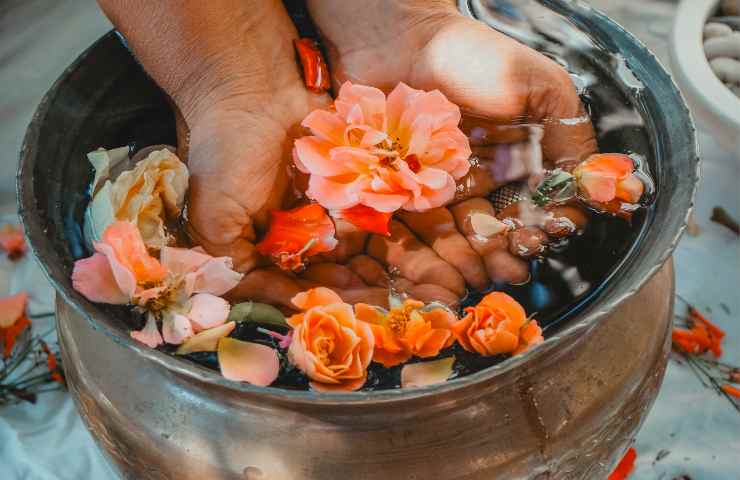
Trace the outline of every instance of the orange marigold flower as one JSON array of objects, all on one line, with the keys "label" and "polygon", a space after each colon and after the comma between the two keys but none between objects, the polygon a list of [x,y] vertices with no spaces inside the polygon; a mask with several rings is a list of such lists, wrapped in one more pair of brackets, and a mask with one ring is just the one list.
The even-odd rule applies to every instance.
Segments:
[{"label": "orange marigold flower", "polygon": [[392,216],[392,212],[380,212],[370,207],[360,204],[359,205],[332,213],[333,218],[342,218],[361,230],[386,236],[390,236],[389,226],[389,222]]},{"label": "orange marigold flower", "polygon": [[27,293],[23,292],[11,296],[0,299],[0,337],[3,343],[3,357],[8,359],[11,355],[17,338],[31,323],[26,314],[26,309],[28,297]]},{"label": "orange marigold flower", "polygon": [[305,264],[305,259],[316,254],[333,250],[337,244],[335,236],[335,226],[323,207],[317,204],[309,204],[295,209],[284,211],[272,211],[270,227],[265,237],[257,246],[258,251],[263,255],[272,258],[283,270],[300,270]]},{"label": "orange marigold flower", "polygon": [[524,308],[515,300],[507,294],[500,292],[492,292],[484,297],[477,306],[465,308],[466,316],[452,326],[452,330],[459,343],[467,350],[487,356],[508,353],[520,353],[543,341],[540,327],[535,320],[528,320]]},{"label": "orange marigold flower", "polygon": [[634,468],[635,461],[637,456],[635,448],[630,448],[617,466],[615,470],[609,475],[608,480],[626,480],[631,474]]},{"label": "orange marigold flower", "polygon": [[16,225],[11,225],[9,224],[0,229],[0,248],[6,252],[9,259],[16,259],[22,256],[26,251],[26,245],[23,233],[20,227]]},{"label": "orange marigold flower", "polygon": [[595,202],[604,203],[610,202],[616,199],[633,204],[638,202],[644,192],[644,183],[633,173],[635,169],[633,160],[626,154],[609,153],[611,154],[594,154],[576,167],[573,172],[578,184],[579,190],[589,199]]},{"label": "orange marigold flower", "polygon": [[407,299],[400,305],[393,307],[390,311],[362,303],[355,304],[355,314],[357,318],[370,324],[375,338],[375,348],[373,360],[388,368],[405,362],[413,356],[424,358],[434,357],[443,349],[452,345],[454,337],[450,329],[457,319],[453,312],[441,305],[426,305],[418,300]]},{"label": "orange marigold flower", "polygon": [[305,85],[308,89],[316,93],[321,93],[329,90],[330,86],[330,78],[328,68],[323,58],[323,56],[316,41],[309,38],[294,39],[294,46],[297,52],[302,66]]}]

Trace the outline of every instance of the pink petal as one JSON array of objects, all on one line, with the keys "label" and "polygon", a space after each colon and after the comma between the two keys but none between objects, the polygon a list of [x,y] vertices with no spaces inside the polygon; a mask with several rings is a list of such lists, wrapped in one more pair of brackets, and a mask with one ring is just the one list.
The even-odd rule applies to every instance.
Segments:
[{"label": "pink petal", "polygon": [[216,351],[218,343],[220,339],[229,335],[235,327],[236,322],[229,322],[222,325],[200,332],[187,340],[177,349],[176,354],[183,355],[195,352],[207,352]]},{"label": "pink petal", "polygon": [[395,132],[398,128],[401,117],[404,111],[413,103],[414,99],[423,93],[421,90],[417,90],[410,87],[401,81],[388,96],[386,104],[387,132]]},{"label": "pink petal", "polygon": [[348,147],[336,147],[331,150],[330,155],[333,162],[341,163],[349,172],[358,173],[364,173],[368,171],[370,165],[376,165],[379,161],[378,157],[364,149],[355,147]]},{"label": "pink petal", "polygon": [[457,128],[461,119],[461,113],[459,107],[452,103],[438,90],[425,92],[415,97],[402,114],[398,129],[411,131],[415,122],[422,117],[428,117],[432,120],[431,129],[434,131],[447,128]]},{"label": "pink petal", "polygon": [[242,341],[228,337],[224,337],[218,341],[218,358],[222,375],[229,380],[238,381],[244,381],[257,386],[267,386],[274,382],[279,372],[279,359],[276,351],[269,347],[254,343]]},{"label": "pink petal", "polygon": [[443,188],[435,190],[423,188],[421,194],[409,200],[402,208],[411,211],[424,211],[441,206],[445,205],[451,201],[454,197],[456,189],[456,185],[451,176],[448,176],[448,182]]},{"label": "pink petal", "polygon": [[302,126],[310,129],[313,134],[322,139],[336,145],[341,145],[344,140],[344,131],[347,125],[337,114],[324,110],[314,110],[302,121]]},{"label": "pink petal", "polygon": [[617,182],[615,178],[596,173],[584,172],[579,179],[579,187],[584,190],[589,198],[597,202],[608,202],[614,199],[616,194]]},{"label": "pink petal", "polygon": [[164,247],[161,252],[160,256],[160,260],[163,266],[176,276],[183,275],[196,270],[213,257],[200,250],[192,249],[169,247]]},{"label": "pink petal", "polygon": [[448,379],[452,372],[452,368],[455,360],[454,356],[433,361],[403,365],[401,373],[401,384],[402,388],[407,388],[420,387],[444,382]]},{"label": "pink petal", "polygon": [[307,136],[295,140],[295,152],[302,166],[309,173],[313,175],[330,176],[336,176],[352,172],[341,163],[335,161],[330,157],[330,152],[334,145],[317,137],[311,136]]},{"label": "pink petal", "polygon": [[359,199],[358,190],[362,183],[355,180],[349,183],[340,183],[321,176],[312,175],[309,180],[309,186],[306,192],[307,196],[320,204],[328,210],[339,210],[351,207],[359,203]]},{"label": "pink petal", "polygon": [[346,123],[350,125],[360,125],[364,123],[364,117],[362,109],[359,105],[346,102],[339,100],[335,100],[334,105],[337,112]]},{"label": "pink petal", "polygon": [[348,81],[341,86],[337,100],[343,103],[359,105],[363,113],[363,121],[359,122],[367,124],[378,130],[383,130],[386,112],[386,98],[384,93],[380,90],[374,87],[359,85],[355,85]]},{"label": "pink petal", "polygon": [[190,311],[187,315],[192,326],[193,331],[198,332],[219,326],[225,323],[228,317],[230,310],[230,304],[225,300],[217,296],[206,293],[201,293],[194,296],[190,299],[191,307]]},{"label": "pink petal", "polygon": [[423,157],[430,141],[432,136],[432,127],[435,120],[429,115],[424,115],[415,119],[409,130],[409,135],[407,155],[413,154],[418,156]]},{"label": "pink petal", "polygon": [[236,287],[241,280],[243,275],[233,270],[233,260],[229,257],[212,257],[197,269],[192,291],[196,293],[209,293],[213,295],[219,296],[223,295]]},{"label": "pink petal", "polygon": [[163,343],[163,340],[157,327],[156,319],[153,315],[149,314],[145,325],[143,329],[139,331],[131,331],[130,336],[134,339],[152,348],[155,348]]},{"label": "pink petal", "polygon": [[423,167],[420,171],[416,173],[419,182],[431,189],[439,189],[444,187],[448,184],[450,176],[447,172],[439,169],[427,167]]},{"label": "pink petal", "polygon": [[72,279],[73,287],[90,301],[103,303],[116,304],[128,304],[132,297],[124,293],[118,285],[111,268],[111,264],[106,256],[100,253],[96,253],[92,256],[75,262],[72,274]]},{"label": "pink petal", "polygon": [[163,317],[162,333],[165,342],[169,344],[178,345],[194,335],[190,320],[182,314],[165,311]]},{"label": "pink petal", "polygon": [[28,295],[25,291],[0,299],[0,328],[8,328],[15,324],[25,313],[28,299]]},{"label": "pink petal", "polygon": [[369,191],[361,191],[359,197],[361,203],[374,209],[380,212],[394,212],[400,208],[409,201],[409,195],[404,193],[397,194],[385,193],[377,193]]},{"label": "pink petal", "polygon": [[118,260],[115,254],[113,247],[103,242],[92,242],[96,251],[102,254],[107,258],[112,274],[119,289],[129,300],[133,297],[136,291],[137,283],[134,273]]}]

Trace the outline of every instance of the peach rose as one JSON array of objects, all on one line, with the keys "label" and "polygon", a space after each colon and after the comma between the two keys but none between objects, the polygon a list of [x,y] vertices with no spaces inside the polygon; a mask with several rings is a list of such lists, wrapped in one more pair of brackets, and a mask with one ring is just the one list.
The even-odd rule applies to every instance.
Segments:
[{"label": "peach rose", "polygon": [[515,300],[507,294],[500,292],[492,292],[484,297],[477,306],[464,309],[467,315],[452,326],[453,333],[465,350],[487,356],[509,353],[520,353],[534,345],[543,341],[539,327],[535,320],[528,320],[524,308]]},{"label": "peach rose", "polygon": [[387,97],[379,89],[345,82],[342,86],[331,110],[315,110],[304,119],[302,125],[310,129],[313,135],[295,140],[294,160],[299,170],[310,175],[307,195],[331,211],[344,210],[361,204],[381,212],[392,212],[401,208],[414,211],[421,211],[444,205],[455,197],[455,180],[464,176],[470,168],[469,159],[471,151],[468,139],[458,127],[461,119],[460,109],[438,91],[424,92],[400,83]]},{"label": "peach rose", "polygon": [[449,347],[454,341],[454,336],[450,329],[456,320],[454,313],[440,305],[425,306],[423,302],[409,299],[388,311],[381,308],[361,303],[355,304],[355,314],[357,318],[370,324],[375,338],[375,345],[373,360],[388,368],[405,362],[413,356],[424,358],[434,357],[443,349]]},{"label": "peach rose", "polygon": [[321,391],[352,391],[361,388],[367,377],[367,368],[373,356],[374,338],[370,326],[356,318],[351,306],[343,302],[337,294],[328,288],[321,287],[297,294],[291,301],[301,312],[290,317],[287,321],[294,329],[293,338],[288,351],[290,361],[308,376],[311,380],[310,384],[313,389]]},{"label": "peach rose", "polygon": [[608,154],[594,154],[574,169],[573,173],[580,191],[585,194],[588,199],[601,203],[606,203],[616,199],[633,204],[639,202],[644,190],[643,182],[633,173],[635,169],[633,160],[627,155],[612,153]]}]

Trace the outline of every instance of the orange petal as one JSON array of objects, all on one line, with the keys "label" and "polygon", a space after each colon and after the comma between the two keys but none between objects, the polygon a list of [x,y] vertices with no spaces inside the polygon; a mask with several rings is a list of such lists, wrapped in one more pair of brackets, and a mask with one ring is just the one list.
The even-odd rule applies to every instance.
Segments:
[{"label": "orange petal", "polygon": [[6,359],[10,357],[17,338],[25,329],[32,324],[24,312],[19,319],[9,327],[0,329],[3,335],[3,355]]},{"label": "orange petal", "polygon": [[294,39],[294,46],[298,54],[302,66],[305,85],[308,89],[316,93],[320,93],[326,91],[330,88],[330,80],[328,68],[316,41],[310,38]]},{"label": "orange petal", "polygon": [[361,230],[386,236],[390,236],[389,226],[389,222],[392,216],[392,212],[380,212],[366,205],[358,204],[359,205],[331,213],[336,218],[342,218]]},{"label": "orange petal", "polygon": [[633,470],[637,454],[635,448],[630,448],[617,466],[615,470],[609,475],[608,480],[626,480],[631,474]]},{"label": "orange petal", "polygon": [[500,310],[504,313],[506,317],[516,322],[521,322],[522,326],[526,320],[526,312],[519,302],[510,296],[502,292],[492,292],[484,297],[479,304],[491,308],[495,308]]},{"label": "orange petal", "polygon": [[333,250],[337,244],[334,225],[323,207],[317,204],[311,204],[286,211],[271,211],[272,220],[267,234],[257,246],[258,251],[263,255],[271,257],[280,267],[288,270],[302,268],[305,259],[316,254]]},{"label": "orange petal", "polygon": [[294,296],[291,301],[298,309],[306,311],[316,306],[320,306],[343,303],[341,297],[331,289],[324,287],[319,287],[302,292]]},{"label": "orange petal", "polygon": [[229,303],[221,297],[205,293],[195,294],[190,300],[191,304],[190,312],[187,315],[192,325],[193,330],[197,333],[203,330],[207,330],[224,324],[228,318],[231,308]]},{"label": "orange petal", "polygon": [[157,259],[149,255],[138,228],[132,223],[119,221],[111,224],[107,227],[102,236],[102,241],[113,249],[116,259],[132,271],[138,283],[154,283],[164,280],[168,272]]},{"label": "orange petal", "polygon": [[596,154],[592,155],[585,161],[576,168],[580,172],[597,172],[616,179],[622,179],[633,172],[635,168],[633,160],[627,154],[613,153],[607,153],[603,154]]},{"label": "orange petal", "polygon": [[472,313],[473,309],[465,309],[468,312],[466,316],[456,322],[450,328],[457,340],[464,349],[470,352],[474,352],[476,351],[473,347],[468,335],[468,331],[474,320],[474,314]]},{"label": "orange petal", "polygon": [[644,192],[644,184],[637,176],[630,174],[619,182],[616,187],[616,198],[624,201],[628,203],[638,203]]},{"label": "orange petal", "polygon": [[25,313],[28,299],[28,294],[25,292],[21,292],[14,295],[6,297],[0,299],[0,328],[8,328],[15,324]]},{"label": "orange petal", "polygon": [[9,258],[14,259],[19,257],[25,253],[26,249],[26,244],[23,232],[19,226],[11,225],[5,225],[0,231],[0,246],[6,253]]},{"label": "orange petal", "polygon": [[402,388],[407,388],[420,387],[444,382],[448,379],[452,372],[452,368],[455,360],[454,356],[434,361],[410,364],[404,366],[401,372],[401,384]]},{"label": "orange petal", "polygon": [[258,386],[267,386],[274,382],[279,372],[279,361],[277,353],[274,349],[260,344],[242,341],[228,337],[219,339],[217,348],[219,363],[222,375],[229,380],[246,382]]}]

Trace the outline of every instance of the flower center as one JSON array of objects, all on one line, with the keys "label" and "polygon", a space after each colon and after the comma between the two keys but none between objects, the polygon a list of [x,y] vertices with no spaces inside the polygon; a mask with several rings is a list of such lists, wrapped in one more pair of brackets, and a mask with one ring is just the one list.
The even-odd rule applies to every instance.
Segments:
[{"label": "flower center", "polygon": [[326,365],[330,363],[330,359],[329,357],[334,350],[334,340],[331,338],[325,336],[317,339],[315,346],[315,353],[321,362]]},{"label": "flower center", "polygon": [[407,306],[391,309],[387,318],[387,325],[395,334],[400,335],[405,332],[413,309]]}]

